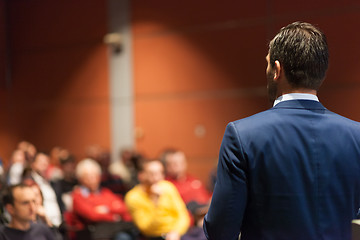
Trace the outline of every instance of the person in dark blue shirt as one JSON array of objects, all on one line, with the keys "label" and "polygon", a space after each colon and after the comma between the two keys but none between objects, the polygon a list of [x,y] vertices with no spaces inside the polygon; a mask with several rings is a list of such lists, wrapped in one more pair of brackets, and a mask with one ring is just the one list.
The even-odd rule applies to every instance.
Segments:
[{"label": "person in dark blue shirt", "polygon": [[36,211],[35,192],[30,187],[23,184],[17,184],[9,187],[4,191],[2,200],[5,208],[10,215],[11,219],[8,225],[4,225],[0,227],[0,240],[45,240],[55,240],[55,236],[49,227],[43,224],[37,223],[33,223],[33,221],[36,217]]}]

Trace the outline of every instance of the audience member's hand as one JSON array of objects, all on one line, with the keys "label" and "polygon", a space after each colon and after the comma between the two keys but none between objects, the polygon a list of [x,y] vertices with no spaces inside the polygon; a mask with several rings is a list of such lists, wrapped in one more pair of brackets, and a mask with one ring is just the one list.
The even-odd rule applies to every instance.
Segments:
[{"label": "audience member's hand", "polygon": [[158,185],[160,184],[155,183],[157,184],[153,184],[150,189],[151,193],[155,195],[160,196],[162,192],[162,190],[160,186]]},{"label": "audience member's hand", "polygon": [[49,226],[52,227],[52,223],[51,222],[48,218],[46,214],[45,209],[42,205],[38,205],[40,206],[37,206],[37,216]]},{"label": "audience member's hand", "polygon": [[40,217],[45,217],[46,215],[44,207],[42,205],[38,205],[40,206],[37,206],[37,215]]},{"label": "audience member's hand", "polygon": [[103,214],[105,214],[109,212],[109,208],[107,206],[103,205],[98,205],[100,206],[95,207],[95,211],[98,213]]},{"label": "audience member's hand", "polygon": [[181,237],[179,233],[175,231],[172,231],[168,233],[167,232],[165,240],[180,240],[180,236]]},{"label": "audience member's hand", "polygon": [[153,184],[150,188],[150,196],[152,200],[156,203],[162,192],[162,191],[161,187],[157,184]]}]

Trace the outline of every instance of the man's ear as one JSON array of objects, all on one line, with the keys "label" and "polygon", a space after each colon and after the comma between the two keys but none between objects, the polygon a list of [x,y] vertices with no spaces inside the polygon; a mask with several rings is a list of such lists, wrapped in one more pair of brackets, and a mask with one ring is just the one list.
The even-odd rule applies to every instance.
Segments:
[{"label": "man's ear", "polygon": [[13,215],[14,211],[14,206],[10,204],[6,204],[5,207],[5,209],[10,213],[8,214]]},{"label": "man's ear", "polygon": [[279,61],[277,60],[275,61],[274,70],[274,80],[275,80],[279,79],[281,72],[281,66]]}]

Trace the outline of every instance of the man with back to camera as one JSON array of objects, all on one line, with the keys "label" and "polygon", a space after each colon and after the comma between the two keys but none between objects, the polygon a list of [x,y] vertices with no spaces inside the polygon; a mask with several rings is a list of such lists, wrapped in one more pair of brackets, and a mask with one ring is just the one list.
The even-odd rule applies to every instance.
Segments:
[{"label": "man with back to camera", "polygon": [[0,227],[0,240],[34,240],[32,239],[41,240],[55,240],[55,236],[48,226],[40,223],[34,223],[32,222],[35,217],[36,213],[35,193],[31,187],[21,184],[10,186],[3,194],[3,204],[6,209],[10,215],[11,219],[8,225]]},{"label": "man with back to camera", "polygon": [[351,220],[355,218],[360,206],[360,124],[329,111],[319,102],[316,94],[325,76],[328,66],[328,49],[325,35],[311,24],[296,22],[285,27],[271,40],[266,58],[268,65],[266,70],[268,92],[271,101],[275,100],[273,108],[246,118],[229,123],[226,129],[220,149],[216,183],[210,208],[204,220],[204,230],[209,240],[228,240],[237,239],[241,231],[241,240],[290,240],[347,240],[351,239]]}]

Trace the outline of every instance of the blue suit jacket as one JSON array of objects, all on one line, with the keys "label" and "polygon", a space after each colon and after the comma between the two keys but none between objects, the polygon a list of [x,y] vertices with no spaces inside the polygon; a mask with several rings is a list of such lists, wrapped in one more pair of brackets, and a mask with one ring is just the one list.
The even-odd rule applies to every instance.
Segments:
[{"label": "blue suit jacket", "polygon": [[344,240],[351,239],[351,220],[356,217],[360,204],[360,124],[329,111],[318,102],[309,100],[291,100],[282,102],[268,110],[249,117],[228,124],[223,139],[220,151],[216,183],[210,208],[205,218],[204,229],[208,239],[215,240],[228,240],[237,239],[241,230],[241,239],[268,240],[318,240],[322,239],[331,240]]}]

